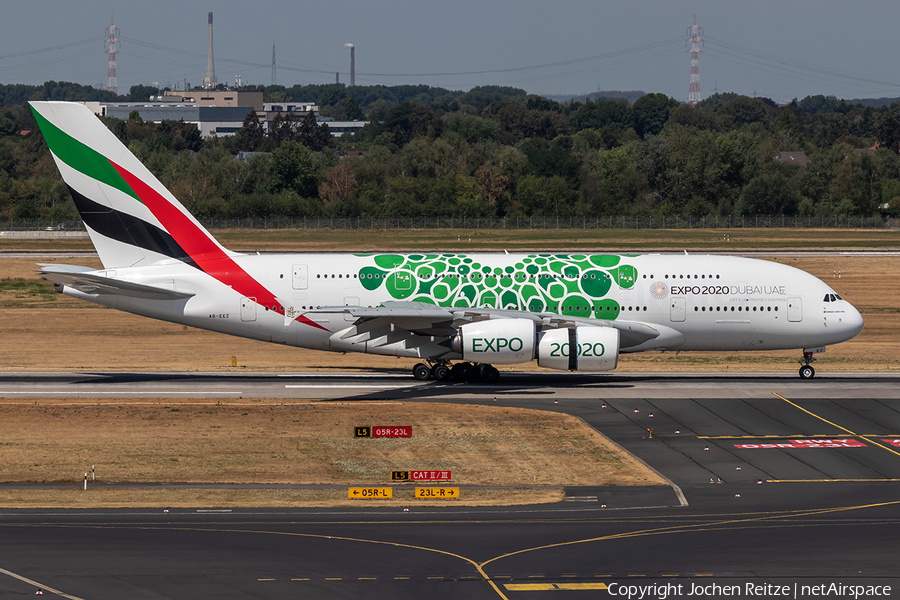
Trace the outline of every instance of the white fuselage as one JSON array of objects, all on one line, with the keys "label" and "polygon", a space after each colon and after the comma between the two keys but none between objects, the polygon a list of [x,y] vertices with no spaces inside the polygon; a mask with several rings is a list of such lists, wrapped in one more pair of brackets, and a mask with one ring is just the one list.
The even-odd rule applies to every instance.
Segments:
[{"label": "white fuselage", "polygon": [[862,331],[862,317],[850,303],[839,299],[827,284],[806,272],[774,262],[736,257],[689,255],[657,255],[623,256],[574,254],[400,254],[359,255],[355,254],[237,255],[232,261],[273,294],[277,301],[267,305],[241,295],[225,283],[226,277],[216,277],[174,259],[152,266],[96,272],[117,279],[193,294],[189,299],[151,300],[115,295],[91,295],[66,287],[64,293],[141,315],[248,338],[321,350],[348,350],[334,346],[334,335],[350,326],[353,319],[339,311],[341,306],[377,307],[386,302],[414,301],[459,308],[497,309],[568,317],[583,325],[598,321],[638,322],[681,334],[621,349],[621,353],[658,349],[680,350],[764,350],[820,347],[848,340]]}]

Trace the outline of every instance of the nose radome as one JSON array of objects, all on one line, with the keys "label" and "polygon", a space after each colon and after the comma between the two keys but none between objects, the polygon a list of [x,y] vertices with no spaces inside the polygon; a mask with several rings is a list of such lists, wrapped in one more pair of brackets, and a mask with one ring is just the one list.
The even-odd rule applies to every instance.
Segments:
[{"label": "nose radome", "polygon": [[849,336],[847,339],[857,336],[862,330],[864,326],[863,318],[857,309],[848,303],[848,307],[845,313],[841,317],[841,325],[843,330],[847,332]]}]

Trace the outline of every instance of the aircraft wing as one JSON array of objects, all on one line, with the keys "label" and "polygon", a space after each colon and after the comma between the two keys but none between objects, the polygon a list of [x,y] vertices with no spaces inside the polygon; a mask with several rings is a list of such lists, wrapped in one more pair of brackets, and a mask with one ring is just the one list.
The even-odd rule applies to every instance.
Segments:
[{"label": "aircraft wing", "polygon": [[376,340],[381,343],[394,345],[402,341],[405,347],[432,348],[431,357],[445,354],[448,348],[440,342],[454,335],[460,326],[466,323],[492,319],[521,318],[533,320],[539,330],[545,330],[577,326],[611,327],[620,331],[620,347],[625,350],[659,339],[659,349],[680,345],[683,341],[679,334],[670,328],[634,320],[609,320],[569,317],[556,314],[486,308],[452,307],[441,307],[427,302],[387,302],[378,307],[345,306],[325,307],[306,312],[306,314],[342,314],[349,327],[339,333],[340,343],[353,345],[367,343],[371,349]]},{"label": "aircraft wing", "polygon": [[113,294],[155,300],[175,300],[189,298],[195,294],[177,291],[165,288],[136,283],[98,275],[94,269],[72,265],[40,264],[41,268],[37,273],[42,277],[51,281],[55,284],[69,287],[87,294]]}]

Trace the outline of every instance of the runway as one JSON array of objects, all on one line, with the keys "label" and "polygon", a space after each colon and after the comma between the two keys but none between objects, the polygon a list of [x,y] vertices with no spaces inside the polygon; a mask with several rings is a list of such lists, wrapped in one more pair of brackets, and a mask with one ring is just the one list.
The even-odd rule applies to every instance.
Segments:
[{"label": "runway", "polygon": [[897,597],[900,575],[900,376],[820,373],[810,382],[792,375],[652,374],[505,374],[499,387],[414,381],[408,375],[189,373],[0,373],[0,393],[5,403],[40,398],[116,399],[163,397],[321,399],[332,402],[402,401],[477,403],[561,411],[578,416],[668,478],[673,485],[634,489],[572,488],[565,491],[573,501],[549,506],[494,508],[433,507],[368,504],[356,509],[238,510],[219,512],[140,510],[79,511],[0,510],[0,597],[33,594],[35,582],[81,600],[116,598],[357,598],[361,597],[540,598],[624,596],[629,586],[644,586],[645,597],[724,597],[722,586],[739,585],[740,596],[772,595],[785,589],[798,598],[822,597],[811,585],[863,586],[861,597]]}]

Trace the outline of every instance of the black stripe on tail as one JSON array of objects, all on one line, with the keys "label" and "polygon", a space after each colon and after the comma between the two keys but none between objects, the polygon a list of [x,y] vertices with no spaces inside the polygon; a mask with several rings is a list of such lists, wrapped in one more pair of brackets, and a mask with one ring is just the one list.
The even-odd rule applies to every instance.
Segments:
[{"label": "black stripe on tail", "polygon": [[100,204],[88,198],[69,186],[69,190],[77,209],[86,225],[98,233],[114,240],[176,259],[199,268],[184,249],[180,246],[172,236],[163,230],[136,217]]}]

